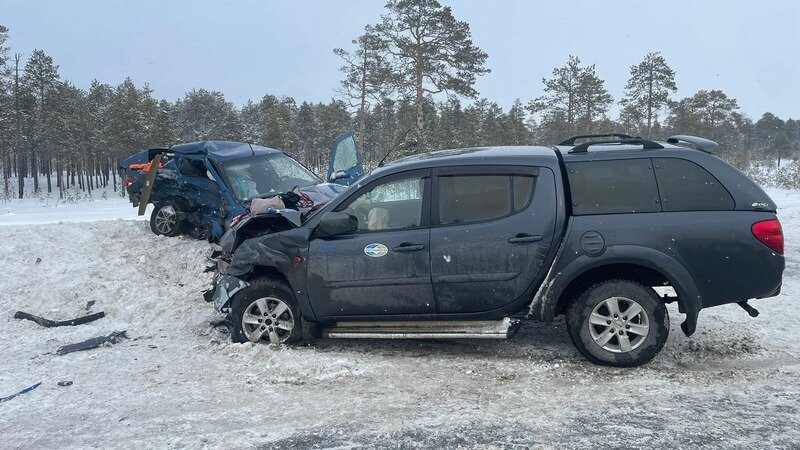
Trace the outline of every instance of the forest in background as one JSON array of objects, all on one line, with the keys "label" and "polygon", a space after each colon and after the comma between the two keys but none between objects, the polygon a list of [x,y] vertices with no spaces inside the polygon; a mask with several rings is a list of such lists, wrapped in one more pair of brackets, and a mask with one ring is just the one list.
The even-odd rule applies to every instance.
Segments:
[{"label": "forest in background", "polygon": [[[613,95],[594,66],[571,55],[538,84],[519,94],[540,93],[529,99],[518,98],[507,110],[481,95],[473,88],[478,77],[490,75],[486,63],[489,56],[473,43],[469,24],[456,19],[451,9],[433,0],[390,0],[381,19],[365,28],[349,47],[332,49],[342,60],[340,88],[329,102],[296,102],[292,97],[270,93],[238,107],[225,99],[224,93],[195,87],[175,101],[155,98],[147,83],[138,84],[129,78],[114,86],[95,80],[84,90],[61,78],[56,62],[41,49],[25,55],[11,51],[9,30],[0,24],[0,167],[3,183],[1,195],[6,199],[28,195],[57,195],[63,199],[67,188],[87,192],[99,188],[118,189],[117,162],[138,150],[201,140],[242,141],[280,149],[317,171],[326,165],[330,146],[337,134],[350,129],[356,131],[367,167],[374,167],[390,149],[393,157],[438,149],[496,145],[552,145],[571,135],[618,132],[661,140],[673,134],[691,134],[709,138],[721,143],[717,154],[758,179],[761,167],[781,166],[783,160],[795,158],[800,150],[800,121],[767,113],[753,119],[742,113],[734,96],[719,90],[701,90],[685,98],[676,98],[675,72],[659,52],[649,53],[633,65],[625,91]],[[779,171],[778,178],[770,181],[786,187],[800,187],[800,167],[794,164]],[[616,102],[621,113],[612,118],[608,112]]]}]

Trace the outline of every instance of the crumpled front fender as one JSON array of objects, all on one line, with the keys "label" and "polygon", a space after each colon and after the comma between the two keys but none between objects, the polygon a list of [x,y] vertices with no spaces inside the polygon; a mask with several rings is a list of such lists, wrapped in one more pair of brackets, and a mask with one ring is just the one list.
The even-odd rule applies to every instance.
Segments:
[{"label": "crumpled front fender", "polygon": [[250,283],[230,275],[223,275],[219,279],[215,290],[212,299],[215,309],[220,312],[229,306],[230,299],[239,291],[251,285]]}]

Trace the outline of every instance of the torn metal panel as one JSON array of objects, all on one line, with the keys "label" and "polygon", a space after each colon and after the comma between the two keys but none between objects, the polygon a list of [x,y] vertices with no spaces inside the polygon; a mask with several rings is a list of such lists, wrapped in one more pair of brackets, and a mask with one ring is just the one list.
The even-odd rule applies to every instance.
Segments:
[{"label": "torn metal panel", "polygon": [[241,290],[249,286],[249,283],[237,277],[228,275],[222,275],[216,286],[212,299],[214,306],[217,311],[221,311],[228,306],[231,297]]}]

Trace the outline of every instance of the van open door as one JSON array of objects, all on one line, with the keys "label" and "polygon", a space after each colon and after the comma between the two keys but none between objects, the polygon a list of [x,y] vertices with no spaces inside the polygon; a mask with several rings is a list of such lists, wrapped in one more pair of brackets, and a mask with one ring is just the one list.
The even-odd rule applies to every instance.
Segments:
[{"label": "van open door", "polygon": [[353,183],[364,174],[364,170],[360,153],[353,132],[349,131],[338,136],[332,145],[326,181],[332,183],[344,185],[349,185]]}]

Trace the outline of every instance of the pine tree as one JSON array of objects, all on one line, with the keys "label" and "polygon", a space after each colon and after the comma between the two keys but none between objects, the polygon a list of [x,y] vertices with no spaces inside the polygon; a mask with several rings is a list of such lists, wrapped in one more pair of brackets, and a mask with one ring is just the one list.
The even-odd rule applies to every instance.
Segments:
[{"label": "pine tree", "polygon": [[757,143],[764,153],[771,156],[776,159],[779,168],[781,164],[781,160],[787,149],[788,145],[788,139],[787,126],[786,122],[768,111],[755,123],[755,137]]},{"label": "pine tree", "polygon": [[566,66],[554,69],[552,73],[554,77],[550,79],[542,78],[545,95],[537,98],[530,103],[529,108],[533,113],[543,113],[543,122],[553,119],[557,116],[564,116],[569,134],[574,133],[578,106],[579,86],[583,70],[580,66],[580,58],[570,55]]},{"label": "pine tree", "polygon": [[4,195],[7,199],[12,196],[10,189],[9,181],[12,166],[11,159],[13,143],[14,116],[13,115],[12,76],[12,71],[9,61],[10,48],[6,46],[8,35],[8,29],[4,26],[0,25],[0,166],[2,166],[3,190]]},{"label": "pine tree", "polygon": [[242,139],[242,126],[238,113],[231,102],[226,101],[224,96],[221,92],[202,89],[194,89],[185,95],[183,99],[177,101],[171,110],[171,114],[175,125],[175,137],[178,142],[188,142],[208,140],[224,140],[237,141]]},{"label": "pine tree", "polygon": [[542,113],[542,121],[541,126],[549,128],[544,133],[549,143],[553,138],[556,142],[567,135],[572,135],[580,132],[591,133],[595,121],[604,119],[609,106],[614,101],[604,86],[604,81],[596,75],[594,65],[582,67],[579,57],[570,55],[566,65],[553,70],[553,78],[543,80],[545,94],[530,103],[529,108],[533,113]]},{"label": "pine tree", "polygon": [[504,117],[501,126],[501,132],[502,134],[501,141],[503,145],[531,145],[531,139],[530,132],[526,124],[526,115],[524,106],[520,100],[516,99],[509,110]]},{"label": "pine tree", "polygon": [[[38,177],[40,169],[46,173],[48,193],[52,192],[51,181],[51,169],[47,145],[51,144],[43,140],[45,117],[48,111],[45,107],[46,97],[55,87],[59,79],[58,66],[53,63],[53,59],[37,48],[32,54],[25,66],[23,80],[23,85],[33,98],[35,105],[33,133],[30,151],[30,166],[34,184],[34,191],[38,193],[39,189]],[[41,156],[42,168],[39,167],[38,160]]]},{"label": "pine tree", "polygon": [[625,89],[625,97],[619,102],[623,107],[622,115],[627,123],[637,126],[637,131],[650,139],[653,127],[658,120],[659,110],[667,104],[670,94],[676,92],[675,73],[669,66],[662,55],[658,52],[651,52],[646,55],[643,61],[636,65],[631,67],[631,74]]},{"label": "pine tree", "polygon": [[602,130],[602,128],[598,129],[594,129],[593,124],[598,121],[603,121],[607,119],[606,114],[611,103],[613,103],[613,99],[604,85],[604,81],[597,76],[595,72],[595,66],[594,64],[583,69],[579,79],[577,100],[578,106],[578,123],[580,124],[579,133],[591,134]]},{"label": "pine tree", "polygon": [[340,48],[334,49],[334,53],[346,63],[339,69],[345,74],[345,78],[341,82],[341,93],[350,102],[350,106],[357,106],[358,130],[358,137],[361,149],[367,152],[367,146],[365,142],[366,116],[373,102],[377,102],[389,95],[392,89],[390,79],[392,75],[391,68],[387,59],[387,47],[385,41],[377,35],[372,27],[366,27],[364,34],[352,42],[356,49],[352,53]]},{"label": "pine tree", "polygon": [[424,112],[426,95],[444,92],[449,96],[460,95],[472,98],[478,96],[474,87],[477,77],[490,72],[484,65],[488,55],[473,44],[469,23],[455,19],[450,7],[444,7],[436,0],[391,0],[385,5],[389,12],[383,16],[380,23],[374,29],[386,44],[395,75],[394,80],[398,87],[414,99],[416,121],[415,125],[419,148],[425,148],[424,139],[425,123]]},{"label": "pine tree", "polygon": [[293,98],[289,97],[278,97],[268,94],[262,98],[261,103],[263,126],[260,141],[263,145],[288,152],[294,150],[297,139],[292,126],[294,122],[294,117],[296,109],[296,104]]},{"label": "pine tree", "polygon": [[719,139],[720,133],[718,127],[728,121],[732,121],[738,108],[738,102],[734,99],[729,97],[723,92],[719,90],[701,90],[692,96],[676,101],[670,102],[670,113],[667,122],[670,134],[691,134],[708,137],[712,139]]},{"label": "pine tree", "polygon": [[[296,131],[298,157],[307,165],[311,165],[311,157],[319,147],[319,136],[320,132],[315,105],[304,101],[300,106],[297,112],[294,127]],[[365,136],[361,135],[358,137],[363,141]]]}]

